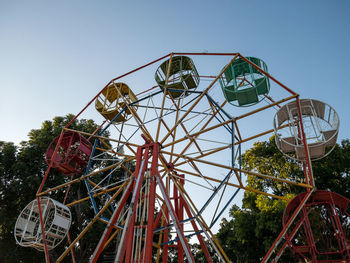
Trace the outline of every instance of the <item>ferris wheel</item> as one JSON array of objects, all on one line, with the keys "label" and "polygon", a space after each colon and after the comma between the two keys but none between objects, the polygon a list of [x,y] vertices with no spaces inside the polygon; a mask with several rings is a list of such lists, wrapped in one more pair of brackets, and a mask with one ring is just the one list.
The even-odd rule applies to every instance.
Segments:
[{"label": "ferris wheel", "polygon": [[[72,120],[49,146],[46,156],[48,169],[35,199],[20,214],[15,227],[15,236],[17,244],[45,251],[46,261],[50,262],[49,253],[62,242],[68,243],[56,261],[61,262],[69,253],[74,260],[74,251],[87,232],[93,230],[96,224],[104,224],[104,230],[88,261],[97,262],[107,248],[113,244],[112,262],[167,262],[169,252],[174,249],[179,262],[196,262],[188,240],[199,243],[207,261],[231,262],[215,237],[214,230],[227,209],[240,198],[240,191],[250,191],[270,197],[287,200],[286,196],[280,196],[250,188],[245,181],[247,175],[305,188],[305,195],[292,201],[293,206],[288,206],[282,232],[262,261],[277,260],[286,247],[293,242],[295,250],[303,250],[295,242],[296,233],[308,220],[307,204],[315,195],[311,161],[328,155],[335,146],[339,129],[339,117],[331,106],[314,99],[299,99],[299,95],[270,75],[264,61],[254,57],[244,57],[238,53],[171,53],[113,79],[74,117],[93,116],[102,124],[92,133],[71,128]],[[299,181],[283,179],[276,176],[241,169],[241,153],[261,137],[270,136],[274,131],[277,146],[286,156],[303,164],[305,177]],[[83,202],[89,202],[95,215],[79,235],[71,238],[68,233],[73,217],[70,212],[70,208]],[[67,183],[47,188],[45,182],[52,167],[67,177]],[[68,196],[70,185],[83,184],[87,191],[86,197],[80,198]],[[317,250],[310,248],[307,253],[298,252],[303,258],[318,258]],[[64,200],[53,200],[51,194],[61,191],[66,193]],[[349,253],[347,248],[338,253],[344,259]],[[276,246],[284,238],[281,250],[276,250]],[[347,241],[345,234],[339,236],[343,243]],[[333,231],[343,232],[340,224]],[[340,216],[333,214],[332,218],[339,220]],[[334,195],[326,195],[325,202]],[[214,251],[215,257],[208,251]],[[200,63],[196,66],[196,58]],[[273,119],[274,127],[270,127]]]}]

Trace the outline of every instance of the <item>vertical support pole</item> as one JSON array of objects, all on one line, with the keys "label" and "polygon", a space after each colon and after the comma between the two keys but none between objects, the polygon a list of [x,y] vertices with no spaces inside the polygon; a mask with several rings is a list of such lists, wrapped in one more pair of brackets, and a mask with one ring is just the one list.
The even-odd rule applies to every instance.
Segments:
[{"label": "vertical support pole", "polygon": [[153,230],[154,214],[155,206],[156,182],[155,175],[158,174],[158,161],[159,145],[160,144],[157,143],[153,144],[153,149],[152,160],[150,178],[151,182],[148,201],[149,200],[148,208],[147,227],[146,237],[145,252],[145,262],[151,262],[152,260],[152,254],[153,234]]},{"label": "vertical support pole", "polygon": [[232,167],[235,167],[235,131],[234,122],[232,122],[231,125],[232,132],[231,135],[231,139],[232,147],[231,152],[232,150],[231,157],[231,163]]},{"label": "vertical support pole", "polygon": [[[183,204],[183,200],[181,197],[181,195],[179,196],[178,190],[175,184],[173,186],[173,192],[174,204],[175,212],[180,222],[183,220],[183,208],[184,210]],[[177,236],[177,240],[178,239],[177,243],[178,257],[178,263],[183,263],[184,261],[184,251],[182,246],[180,242],[179,243],[180,238],[178,234]],[[180,178],[179,182],[183,187],[184,181],[184,180]],[[184,227],[183,229],[183,224],[181,224],[180,228],[183,233]],[[184,178],[184,175],[179,175],[179,177]]]},{"label": "vertical support pole", "polygon": [[[179,197],[179,219],[181,222],[184,218],[184,201],[182,196],[180,194]],[[179,257],[181,256],[182,260],[184,257],[184,251],[182,246],[180,246],[178,251]],[[185,181],[184,178],[184,174],[180,175],[179,176],[183,179],[180,179],[180,185],[183,186],[184,186]],[[181,231],[184,231],[184,227],[182,223],[181,227]],[[183,263],[183,259],[182,262]],[[180,261],[178,262],[180,263]]]},{"label": "vertical support pole", "polygon": [[[158,241],[157,245],[158,245],[157,249],[156,258],[156,263],[159,263],[160,258],[161,246],[161,242],[163,237],[163,233],[161,232],[159,235]],[[161,228],[164,224],[164,218],[162,218],[161,223]]]},{"label": "vertical support pole", "polygon": [[[297,96],[296,99],[297,110],[298,114],[300,127],[302,140],[303,142],[306,159],[307,173],[307,177],[306,179],[309,184],[313,186],[314,186],[313,174],[312,173],[312,167],[309,152],[305,134],[303,125],[302,116],[301,106],[299,98],[299,96]],[[309,188],[306,190],[310,191]]]},{"label": "vertical support pole", "polygon": [[[134,175],[137,175],[136,182],[133,190],[133,194],[130,205],[131,209],[128,213],[127,219],[125,225],[125,229],[122,237],[121,242],[123,242],[120,253],[118,257],[118,262],[122,262],[125,254],[125,263],[131,262],[132,254],[132,250],[134,238],[134,231],[136,212],[135,212],[137,207],[138,201],[140,197],[140,193],[142,184],[147,167],[149,154],[149,146],[144,149],[143,159],[142,156],[142,148],[139,148],[137,153],[138,157],[138,162],[141,163],[140,166],[139,171],[135,171]],[[142,157],[142,162],[141,160]]]},{"label": "vertical support pole", "polygon": [[[163,248],[162,263],[167,263],[168,261],[168,248],[169,234],[169,230],[167,227],[164,231],[163,242],[164,243]],[[168,224],[169,222],[169,215],[167,206],[165,205],[164,211],[165,215],[165,223]]]},{"label": "vertical support pole", "polygon": [[156,175],[157,182],[159,186],[161,192],[163,196],[165,202],[168,208],[169,214],[171,217],[173,221],[177,234],[179,235],[180,241],[184,249],[187,259],[189,263],[194,263],[195,261],[188,244],[183,233],[180,228],[180,224],[178,219],[171,205],[170,200],[170,199],[167,193],[164,185],[162,181],[159,177],[160,176]]},{"label": "vertical support pole", "polygon": [[[167,263],[168,261],[168,257],[169,247],[168,243],[169,239],[169,229],[168,227],[164,230],[164,234],[163,243],[164,243],[163,248],[163,256],[162,261],[163,263]],[[165,205],[164,214],[165,212],[165,220],[168,225],[169,223],[169,210],[167,204],[163,204]],[[166,191],[168,194],[168,192],[170,185],[169,177],[167,177],[166,180]]]}]

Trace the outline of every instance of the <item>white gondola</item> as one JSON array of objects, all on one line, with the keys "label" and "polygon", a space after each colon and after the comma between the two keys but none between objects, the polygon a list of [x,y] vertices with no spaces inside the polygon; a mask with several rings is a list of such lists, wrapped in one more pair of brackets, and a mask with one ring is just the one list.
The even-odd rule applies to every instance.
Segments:
[{"label": "white gondola", "polygon": [[[40,200],[41,210],[45,228],[45,234],[48,250],[50,250],[57,246],[65,237],[67,234],[71,224],[71,212],[66,206],[48,197],[41,197]],[[26,206],[21,213],[16,222],[14,232],[15,239],[18,244],[24,247],[32,247],[43,252],[44,248],[44,245],[40,220],[39,209],[37,199],[35,199]]]},{"label": "white gondola", "polygon": [[[314,160],[320,159],[326,156],[333,150],[336,144],[339,128],[339,119],[338,115],[334,109],[326,103],[312,99],[301,99],[300,101],[302,120],[308,152],[311,159]],[[275,141],[277,146],[282,153],[291,158],[301,161],[306,159],[305,149],[301,134],[301,130],[296,101],[292,101],[279,109],[274,118]]]}]

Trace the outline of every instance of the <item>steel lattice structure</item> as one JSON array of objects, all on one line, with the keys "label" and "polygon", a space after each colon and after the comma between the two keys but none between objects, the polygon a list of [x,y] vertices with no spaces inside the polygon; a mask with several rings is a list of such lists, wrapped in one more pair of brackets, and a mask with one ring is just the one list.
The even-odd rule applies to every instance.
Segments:
[{"label": "steel lattice structure", "polygon": [[[277,261],[284,250],[293,240],[295,234],[306,218],[301,216],[315,190],[311,159],[320,158],[329,152],[326,147],[335,145],[339,128],[339,121],[335,111],[330,106],[315,100],[300,100],[298,94],[270,75],[264,62],[255,57],[244,57],[238,53],[171,53],[113,79],[81,110],[49,147],[47,155],[48,168],[31,207],[24,211],[16,225],[15,237],[18,243],[24,246],[40,247],[44,252],[49,263],[49,250],[53,249],[52,238],[57,238],[57,244],[64,239],[69,228],[59,212],[51,213],[53,219],[49,221],[46,207],[42,205],[44,198],[57,191],[65,191],[65,199],[58,206],[67,209],[82,202],[90,202],[95,214],[94,218],[73,241],[67,233],[69,243],[56,262],[60,262],[70,253],[74,262],[74,249],[87,232],[91,230],[97,222],[105,224],[105,229],[89,261],[96,262],[110,242],[115,242],[114,262],[167,262],[169,250],[175,250],[179,262],[195,262],[188,240],[193,237],[200,245],[208,262],[213,262],[212,250],[216,261],[230,262],[213,233],[213,229],[227,208],[237,197],[240,190],[250,191],[273,198],[288,200],[284,197],[250,188],[245,182],[247,175],[305,188],[305,193],[298,202],[294,201],[292,209],[285,218],[283,230],[267,253],[262,262]],[[276,176],[241,169],[241,152],[258,139],[275,132],[277,146],[286,155],[300,162],[305,177],[297,181],[282,179]],[[71,128],[72,123],[81,116],[90,116],[94,109],[101,124],[95,132],[89,133]],[[77,175],[68,178],[66,183],[49,188],[44,185],[52,167],[67,175]],[[143,72],[153,71],[157,86],[146,84],[137,95],[131,85],[140,85],[138,81]],[[196,68],[194,60],[218,59],[225,61],[220,67],[207,69]],[[87,196],[80,199],[67,195],[72,184],[84,184],[87,190]],[[275,114],[274,129],[265,125],[257,125],[247,133],[245,125],[265,117],[271,123]],[[62,236],[52,230],[51,221],[60,227]],[[350,258],[346,247],[342,258]],[[295,226],[296,218],[300,221],[299,227]],[[316,251],[311,259],[317,261]],[[32,235],[37,237],[33,242]],[[91,146],[89,140],[95,142]],[[32,229],[29,235],[27,229]]]}]

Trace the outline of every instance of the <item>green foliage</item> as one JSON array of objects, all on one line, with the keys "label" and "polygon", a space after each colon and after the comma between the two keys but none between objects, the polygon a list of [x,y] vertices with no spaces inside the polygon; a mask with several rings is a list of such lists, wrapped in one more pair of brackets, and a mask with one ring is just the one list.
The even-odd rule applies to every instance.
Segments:
[{"label": "green foliage", "polygon": [[331,154],[322,159],[318,161],[313,162],[313,172],[314,174],[316,187],[319,189],[328,189],[344,196],[350,199],[350,143],[349,139],[341,140],[341,145],[337,144]]},{"label": "green foliage", "polygon": [[[18,216],[24,207],[35,198],[35,194],[45,174],[47,167],[45,160],[45,153],[48,146],[55,137],[59,135],[65,125],[73,119],[74,115],[68,115],[64,117],[56,117],[51,121],[45,121],[40,129],[31,130],[29,134],[29,140],[17,146],[10,142],[0,141],[0,262],[44,262],[43,253],[31,248],[24,248],[16,245],[13,234],[14,225]],[[233,206],[230,211],[230,220],[223,219],[217,236],[223,248],[232,262],[259,262],[280,232],[282,228],[281,218],[287,201],[277,200],[250,192],[245,192],[242,207]],[[249,170],[282,178],[303,182],[303,173],[298,163],[286,159],[277,149],[273,137],[267,142],[260,142],[255,144],[253,148],[247,151],[243,157],[243,168]],[[334,151],[328,156],[319,161],[313,162],[314,178],[318,189],[328,189],[350,198],[350,140],[343,140],[340,145],[336,145]],[[250,175],[247,179],[249,187],[279,195],[290,197],[305,190],[302,188],[280,183],[270,180],[263,180]],[[77,262],[87,262],[88,257],[94,249],[104,227],[102,224],[96,224],[93,231],[89,231],[80,242],[75,251]],[[90,205],[87,202],[71,207],[74,220],[70,230],[72,237],[76,237],[88,223],[94,215]],[[55,186],[65,182],[70,179],[51,168],[45,187]],[[91,133],[98,127],[91,119],[72,122],[71,128]],[[74,196],[77,200],[86,196],[86,189],[81,183],[71,187],[69,198]],[[198,262],[205,262],[203,253],[197,245],[191,245],[192,249]],[[279,262],[296,262],[295,258],[287,251]],[[64,191],[52,194],[58,200],[63,200]],[[58,257],[56,249],[49,253],[52,260]],[[169,262],[176,262],[176,256],[170,253],[171,258]],[[65,262],[71,262],[70,258],[66,257]],[[64,250],[63,243],[58,250]]]},{"label": "green foliage", "polygon": [[[260,262],[282,229],[282,217],[287,202],[282,200],[276,199],[250,192],[245,192],[242,204],[242,209],[234,205],[230,211],[230,220],[223,219],[217,236],[225,251],[232,262]],[[250,150],[246,151],[243,157],[243,165],[244,169],[295,181],[304,182],[303,173],[299,164],[293,161],[286,159],[280,151],[276,148],[273,137],[267,142],[257,142]],[[338,144],[330,155],[320,160],[313,163],[314,178],[318,189],[328,189],[350,198],[350,140],[343,140],[339,146]],[[304,191],[304,188],[289,185],[270,180],[263,179],[253,176],[249,176],[247,180],[249,187],[274,194],[291,198],[295,195]],[[279,262],[296,262],[297,260],[287,248]]]},{"label": "green foliage", "polygon": [[[45,262],[43,253],[31,248],[23,248],[16,244],[13,233],[15,223],[22,209],[30,202],[35,199],[35,195],[44,176],[47,169],[47,165],[45,161],[45,154],[48,147],[52,140],[61,133],[63,127],[73,119],[75,116],[70,114],[64,117],[56,117],[51,121],[44,121],[40,129],[34,129],[29,132],[29,141],[21,142],[20,146],[15,146],[13,143],[0,141],[0,262]],[[75,219],[70,231],[72,236],[76,236],[94,215],[88,203],[86,202],[76,206],[72,209],[72,213]],[[79,245],[80,245],[75,254],[78,262],[86,262],[85,254],[90,252],[100,231],[98,227],[93,233],[89,233]],[[92,120],[75,120],[69,128],[92,133],[98,127]],[[51,168],[45,187],[55,186],[65,182],[70,179]],[[70,188],[70,195],[82,198],[86,196],[86,189],[81,184]],[[55,193],[53,198],[59,200],[63,200],[64,192]],[[50,251],[50,258],[54,260],[57,256],[55,250]],[[67,262],[72,261],[68,257]]]},{"label": "green foliage", "polygon": [[32,170],[27,164],[17,161],[23,157],[20,155],[19,148],[12,143],[0,142],[0,205],[0,262],[41,262],[40,260],[36,261],[36,259],[41,253],[34,250],[29,253],[18,246],[15,243],[13,232],[14,225],[20,212],[28,202],[34,199],[35,193],[29,193],[29,188],[36,184],[34,175],[28,175],[25,169]]},{"label": "green foliage", "polygon": [[[288,179],[294,181],[301,181],[304,176],[299,164],[291,160],[285,158],[285,157],[277,148],[273,137],[272,136],[268,142],[256,142],[252,148],[244,153],[242,162],[244,169],[284,179]],[[294,193],[304,189],[298,189],[294,186],[283,184],[273,180],[262,179],[254,176],[249,176],[248,179],[249,186],[262,191],[271,191],[277,195],[284,195],[288,193]]]},{"label": "green foliage", "polygon": [[[206,258],[200,244],[194,244],[192,245],[190,244],[191,251],[194,256],[195,262],[207,262]],[[220,262],[217,256],[215,251],[212,247],[212,246],[208,240],[204,240],[210,256],[214,263],[215,262]]]}]

